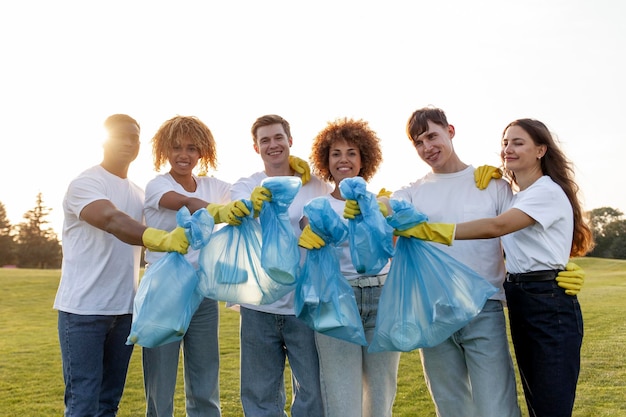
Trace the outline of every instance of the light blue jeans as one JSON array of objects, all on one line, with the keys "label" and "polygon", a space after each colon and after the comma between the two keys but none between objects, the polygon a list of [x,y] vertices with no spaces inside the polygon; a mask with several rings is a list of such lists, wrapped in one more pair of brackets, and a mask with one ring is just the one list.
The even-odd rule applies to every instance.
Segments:
[{"label": "light blue jeans", "polygon": [[[321,334],[316,332],[315,337],[320,363],[320,379],[326,417],[391,417],[396,392],[397,376],[400,357],[400,352],[367,353],[368,346],[363,346]],[[353,287],[368,343],[373,339],[378,305],[382,287]]]},{"label": "light blue jeans", "polygon": [[[184,366],[184,379],[186,403],[186,416],[191,417],[221,417],[219,389],[219,358],[218,329],[219,317],[218,302],[209,298],[205,298],[192,318],[188,329],[182,341]],[[144,379],[144,385],[146,396],[146,417],[173,417],[174,395],[178,368],[181,340],[154,348],[143,348],[142,355]]]},{"label": "light blue jeans", "polygon": [[125,344],[131,328],[132,318],[131,314],[110,316],[100,315],[81,315],[58,311],[58,333],[62,357],[65,386],[65,417],[115,417],[124,388],[129,363],[134,346]]},{"label": "light blue jeans", "polygon": [[285,408],[286,398],[284,380],[284,371],[287,358],[291,367],[293,400],[291,407],[291,417],[323,417],[323,411],[320,391],[318,358],[312,329],[294,315],[281,315],[262,312],[240,307],[241,321],[240,331],[241,363],[240,375],[241,383],[241,402],[246,417],[286,417]]},{"label": "light blue jeans", "polygon": [[495,300],[488,300],[483,309],[474,320],[436,347],[421,349],[421,357],[426,381],[435,405],[438,417],[517,417],[521,415],[517,400],[515,373],[510,353],[506,331],[506,325],[502,302]]}]

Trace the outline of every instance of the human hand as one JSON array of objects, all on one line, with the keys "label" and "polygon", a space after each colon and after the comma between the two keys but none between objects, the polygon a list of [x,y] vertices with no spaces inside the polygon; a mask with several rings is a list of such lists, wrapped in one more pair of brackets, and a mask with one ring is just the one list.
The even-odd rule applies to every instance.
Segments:
[{"label": "human hand", "polygon": [[474,170],[474,177],[476,185],[480,190],[484,190],[489,184],[492,179],[497,179],[502,178],[502,173],[500,169],[496,167],[488,165],[482,165]]},{"label": "human hand", "polygon": [[267,202],[271,201],[272,197],[271,191],[267,187],[258,186],[253,189],[250,197],[253,207],[255,214],[255,218],[260,213],[263,203],[267,201]]},{"label": "human hand", "polygon": [[181,227],[176,227],[173,231],[169,232],[163,230],[147,227],[143,233],[142,240],[143,245],[149,250],[157,252],[178,252],[182,254],[186,254],[188,249],[189,243],[185,234],[185,229]]},{"label": "human hand", "polygon": [[440,243],[450,246],[454,239],[456,224],[440,223],[432,223],[422,222],[415,226],[404,230],[394,229],[394,235],[408,238],[413,237],[418,239]]},{"label": "human hand", "polygon": [[319,249],[325,245],[324,240],[311,229],[310,225],[306,225],[303,229],[298,242],[298,245],[306,249],[310,250],[315,249]]},{"label": "human hand", "polygon": [[566,266],[564,271],[559,272],[556,278],[557,284],[560,287],[565,289],[565,293],[571,296],[577,295],[580,291],[583,285],[585,276],[586,275],[585,271],[573,262],[568,262]]},{"label": "human hand", "polygon": [[238,200],[226,204],[220,207],[218,213],[220,222],[226,223],[230,225],[237,226],[241,225],[241,218],[248,216],[250,212],[244,201]]},{"label": "human hand", "polygon": [[392,192],[387,190],[383,187],[379,192],[376,197],[378,198],[381,197],[385,197],[390,198],[392,194]]},{"label": "human hand", "polygon": [[309,182],[311,176],[309,163],[304,160],[298,157],[290,155],[289,158],[289,164],[290,168],[301,175],[302,186]]},{"label": "human hand", "polygon": [[361,214],[360,208],[357,201],[355,200],[346,200],[346,201],[344,209],[343,217],[347,219],[353,219],[360,214]]}]

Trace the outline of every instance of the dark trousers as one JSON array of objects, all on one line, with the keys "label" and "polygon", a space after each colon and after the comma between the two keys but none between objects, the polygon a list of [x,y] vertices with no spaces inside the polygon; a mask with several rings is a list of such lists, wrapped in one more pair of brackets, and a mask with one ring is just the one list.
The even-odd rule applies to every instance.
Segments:
[{"label": "dark trousers", "polygon": [[565,294],[564,289],[559,288],[555,280],[538,282],[504,282],[508,306],[512,339],[530,417],[567,417],[571,416],[575,398],[576,387],[580,369],[580,352],[583,335],[583,321],[580,306],[576,297]]}]

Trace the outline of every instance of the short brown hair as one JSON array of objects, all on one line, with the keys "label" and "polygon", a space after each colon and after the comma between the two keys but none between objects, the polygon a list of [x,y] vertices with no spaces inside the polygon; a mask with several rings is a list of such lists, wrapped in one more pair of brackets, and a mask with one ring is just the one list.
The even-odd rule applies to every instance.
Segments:
[{"label": "short brown hair", "polygon": [[434,107],[424,107],[413,112],[408,121],[406,127],[406,132],[409,139],[413,142],[415,142],[419,136],[428,130],[428,120],[445,128],[449,126],[445,112],[441,109]]},{"label": "short brown hair", "polygon": [[254,143],[256,144],[257,138],[257,131],[260,127],[269,126],[275,124],[281,124],[288,139],[291,139],[290,127],[289,123],[285,119],[278,115],[272,114],[262,116],[256,119],[252,126],[251,131]]}]

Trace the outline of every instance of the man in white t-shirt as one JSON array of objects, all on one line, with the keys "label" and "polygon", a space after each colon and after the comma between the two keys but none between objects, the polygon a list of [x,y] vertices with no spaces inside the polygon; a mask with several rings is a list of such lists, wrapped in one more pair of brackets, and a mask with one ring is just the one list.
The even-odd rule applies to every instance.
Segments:
[{"label": "man in white t-shirt", "polygon": [[[500,290],[486,302],[483,309],[474,320],[436,347],[421,349],[421,357],[426,381],[439,417],[519,417],[520,411],[517,400],[515,374],[509,349],[503,305],[505,298],[502,287],[506,272],[500,238],[480,240],[455,241],[453,246],[436,245],[476,271]],[[454,149],[452,140],[455,136],[454,126],[448,123],[445,114],[440,108],[421,108],[413,113],[407,124],[407,133],[422,160],[430,166],[432,171],[422,178],[394,193],[393,198],[409,201],[421,212],[427,215],[430,223],[455,223],[487,217],[494,217],[504,211],[512,196],[509,185],[501,179],[491,180],[485,190],[477,188],[474,175],[475,168],[461,161]]]},{"label": "man in white t-shirt", "polygon": [[[246,416],[264,417],[285,415],[286,397],[284,383],[285,360],[289,359],[292,375],[294,399],[291,406],[291,417],[323,416],[319,377],[319,366],[313,331],[302,321],[295,316],[293,291],[270,305],[240,305],[241,318],[240,331],[241,359],[240,370],[242,407]],[[258,118],[252,126],[253,146],[264,162],[264,170],[248,177],[239,179],[231,188],[231,200],[251,199],[257,209],[269,196],[263,196],[263,187],[259,187],[262,180],[268,177],[296,175],[289,161],[292,142],[289,123],[279,115],[266,115]],[[303,174],[303,185],[287,211],[297,238],[301,232],[299,225],[305,204],[312,199],[330,193],[331,187],[314,176],[309,179]]]},{"label": "man in white t-shirt", "polygon": [[140,127],[136,120],[125,114],[116,114],[107,118],[104,125],[109,135],[103,145],[104,153],[102,163],[87,169],[70,183],[63,201],[64,221],[62,236],[63,257],[61,278],[53,307],[58,310],[58,333],[62,357],[65,388],[65,416],[112,416],[116,414],[123,390],[133,346],[125,343],[131,329],[133,302],[139,278],[141,246],[157,251],[175,251],[186,254],[188,243],[182,228],[177,228],[170,232],[146,227],[143,222],[144,191],[127,178],[128,168],[139,152]]}]

